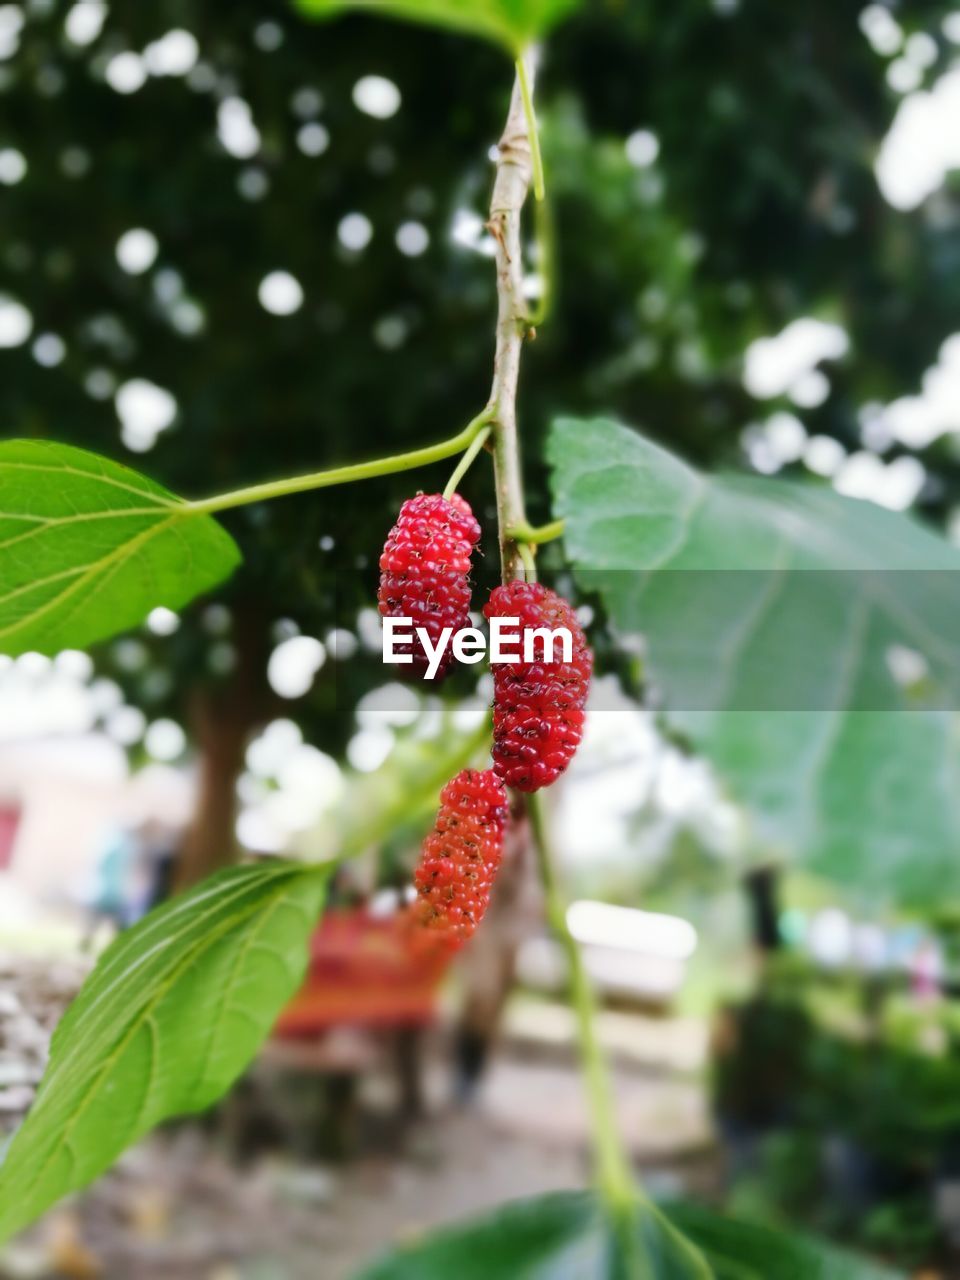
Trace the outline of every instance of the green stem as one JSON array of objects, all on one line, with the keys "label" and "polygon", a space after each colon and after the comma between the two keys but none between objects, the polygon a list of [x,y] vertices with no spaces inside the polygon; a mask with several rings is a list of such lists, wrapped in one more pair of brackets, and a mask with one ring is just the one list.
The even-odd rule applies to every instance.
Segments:
[{"label": "green stem", "polygon": [[538,202],[544,201],[545,195],[544,171],[540,147],[538,127],[533,102],[532,95],[524,58],[520,57],[516,61],[515,66],[523,103],[524,112],[526,119],[531,155],[533,187],[535,198]]},{"label": "green stem", "polygon": [[492,429],[489,425],[484,427],[478,432],[458,463],[443,491],[443,497],[449,499],[454,495],[459,484],[477,456],[488,440]]},{"label": "green stem", "polygon": [[338,863],[357,856],[380,844],[399,829],[406,820],[417,817],[427,806],[433,805],[437,793],[448,780],[462,768],[470,765],[489,752],[491,740],[491,727],[485,719],[460,745],[454,753],[443,753],[436,766],[421,773],[413,785],[404,784],[396,788],[381,809],[370,815],[367,806],[360,804],[358,813],[351,810],[356,822],[342,832],[342,845],[336,859]]},{"label": "green stem", "polygon": [[[522,293],[522,256],[520,222],[531,170],[535,172],[539,154],[527,68],[521,59],[517,64],[516,84],[501,145],[489,221],[494,235],[498,286],[498,313],[494,379],[491,402],[494,406],[493,437],[498,519],[504,582],[512,581],[524,570],[535,572],[532,547],[544,533],[529,526],[525,513],[516,410],[516,400],[521,349],[529,320]],[[634,1223],[637,1195],[630,1164],[619,1137],[611,1088],[596,1031],[593,998],[578,945],[567,927],[565,906],[555,873],[542,797],[533,795],[529,807],[547,901],[548,916],[568,959],[571,989],[594,1138],[598,1189],[616,1232],[628,1277],[643,1275]],[[531,168],[525,169],[522,160],[528,149],[519,145],[528,134]]]},{"label": "green stem", "polygon": [[467,448],[490,421],[491,410],[489,405],[457,434],[444,441],[401,454],[252,486],[185,504],[192,511],[198,513],[212,513],[271,499],[410,470],[449,458]]},{"label": "green stem", "polygon": [[529,325],[535,329],[543,325],[550,315],[554,303],[556,268],[556,250],[553,217],[550,200],[535,201],[534,210],[537,272],[541,281],[541,295],[529,312]]},{"label": "green stem", "polygon": [[612,1208],[632,1208],[636,1203],[637,1191],[629,1160],[620,1138],[610,1079],[597,1035],[595,998],[584,965],[580,948],[569,929],[564,898],[558,879],[546,807],[542,793],[536,793],[530,797],[529,808],[545,895],[548,921],[564,951],[569,973],[572,1004],[576,1018],[581,1056],[592,1121],[598,1182],[603,1195]]},{"label": "green stem", "polygon": [[537,582],[536,560],[532,548],[529,544],[523,542],[517,544],[517,551],[520,559],[525,571],[525,577],[528,582]]},{"label": "green stem", "polygon": [[533,545],[542,544],[560,538],[564,531],[564,522],[562,518],[541,526],[533,526],[527,523],[520,523],[509,526],[507,530],[507,536],[513,540]]}]

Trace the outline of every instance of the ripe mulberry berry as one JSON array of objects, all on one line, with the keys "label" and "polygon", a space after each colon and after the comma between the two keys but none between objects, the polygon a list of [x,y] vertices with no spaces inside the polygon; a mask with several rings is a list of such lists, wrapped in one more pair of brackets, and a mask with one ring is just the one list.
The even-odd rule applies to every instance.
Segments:
[{"label": "ripe mulberry berry", "polygon": [[[398,519],[387,538],[380,560],[379,612],[382,617],[410,618],[414,628],[423,627],[435,647],[444,628],[451,627],[455,633],[468,625],[471,595],[469,575],[471,554],[480,536],[481,529],[467,502],[456,493],[450,500],[439,494],[419,494],[403,503]],[[412,654],[413,663],[398,666],[399,674],[423,678],[429,662],[420,638],[415,635],[411,642],[395,645],[397,652]],[[435,679],[446,675],[454,659],[449,645],[443,655]]]},{"label": "ripe mulberry berry", "polygon": [[494,588],[484,609],[485,617],[519,618],[520,649],[523,653],[522,635],[531,628],[568,629],[572,640],[570,662],[563,661],[559,640],[554,647],[554,661],[494,663],[494,770],[508,786],[530,793],[552,784],[569,764],[581,739],[593,656],[570,603],[541,584],[518,581]]},{"label": "ripe mulberry berry", "polygon": [[441,792],[440,807],[433,831],[425,839],[415,877],[418,897],[412,908],[412,916],[418,925],[431,931],[435,942],[454,950],[472,935],[486,910],[492,885],[500,864],[508,805],[504,787],[493,771],[465,769],[448,782]]}]

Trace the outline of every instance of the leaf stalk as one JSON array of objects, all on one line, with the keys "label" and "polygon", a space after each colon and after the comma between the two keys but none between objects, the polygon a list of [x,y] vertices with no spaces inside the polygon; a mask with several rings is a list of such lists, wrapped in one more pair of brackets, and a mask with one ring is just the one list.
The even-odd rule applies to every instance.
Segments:
[{"label": "leaf stalk", "polygon": [[490,424],[492,411],[489,404],[458,433],[446,440],[401,454],[251,486],[183,504],[190,512],[209,514],[272,499],[411,470],[454,456],[471,446],[479,433]]}]

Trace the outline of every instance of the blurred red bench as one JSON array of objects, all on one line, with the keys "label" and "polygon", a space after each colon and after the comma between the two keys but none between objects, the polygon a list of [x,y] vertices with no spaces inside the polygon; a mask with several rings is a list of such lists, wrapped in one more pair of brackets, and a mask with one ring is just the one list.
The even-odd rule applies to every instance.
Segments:
[{"label": "blurred red bench", "polygon": [[284,1010],[275,1029],[275,1036],[285,1040],[312,1037],[336,1027],[349,1026],[370,1029],[395,1029],[428,1026],[435,1018],[438,989],[448,963],[446,956],[417,954],[410,946],[409,934],[399,915],[375,916],[363,907],[328,910],[312,938],[309,966],[304,984]]},{"label": "blurred red bench", "polygon": [[21,810],[17,807],[10,805],[0,805],[0,871],[8,870],[12,860],[15,840],[21,817]]}]

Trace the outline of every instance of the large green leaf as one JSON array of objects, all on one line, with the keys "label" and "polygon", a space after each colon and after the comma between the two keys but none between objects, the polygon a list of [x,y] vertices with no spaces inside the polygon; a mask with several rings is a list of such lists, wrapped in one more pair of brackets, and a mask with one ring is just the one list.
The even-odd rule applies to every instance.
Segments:
[{"label": "large green leaf", "polygon": [[736,1221],[691,1203],[667,1207],[671,1221],[699,1246],[708,1258],[717,1280],[893,1280],[900,1274],[809,1238]]},{"label": "large green leaf", "polygon": [[[612,422],[560,420],[552,430],[550,446],[556,512],[566,520],[565,545],[584,587],[599,592],[618,633],[645,637],[648,674],[661,693],[667,719],[712,761],[728,789],[754,814],[757,843],[796,852],[817,871],[880,891],[921,900],[960,886],[960,759],[953,707],[960,683],[960,636],[955,625],[960,552],[907,517],[810,485],[746,477],[706,477],[629,429]],[[940,701],[922,703],[896,680],[890,658],[896,649],[922,655],[928,669],[925,690]]]},{"label": "large green leaf", "polygon": [[607,1280],[710,1280],[711,1272],[700,1253],[650,1204],[638,1203],[636,1213],[636,1255],[626,1256],[608,1218],[591,1195],[574,1191],[508,1203],[488,1217],[440,1231],[411,1246],[398,1249],[362,1272],[358,1280],[477,1280]]},{"label": "large green leaf", "polygon": [[249,1062],[305,971],[308,939],[322,907],[327,877],[322,869],[292,862],[231,868],[158,909],[120,936],[106,951],[58,1027],[52,1041],[50,1061],[33,1106],[0,1165],[0,1242],[26,1225],[66,1193],[88,1184],[131,1144],[167,1117],[202,1110],[222,1095]]},{"label": "large green leaf", "polygon": [[295,0],[299,8],[311,16],[327,17],[352,9],[374,12],[381,15],[459,31],[488,39],[506,46],[515,57],[531,42],[542,37],[563,17],[580,4],[582,0]]},{"label": "large green leaf", "polygon": [[66,647],[82,648],[141,622],[158,605],[176,609],[223,580],[241,560],[233,539],[209,516],[196,513],[184,501],[133,470],[92,453],[69,446],[38,441],[14,440],[0,443],[0,652],[13,655],[30,650],[51,653]]},{"label": "large green leaf", "polygon": [[358,1280],[499,1280],[710,1280],[884,1280],[894,1280],[892,1273],[809,1240],[734,1222],[702,1209],[683,1206],[665,1216],[654,1208],[638,1204],[636,1223],[638,1253],[631,1263],[617,1246],[609,1224],[592,1195],[572,1191],[511,1203],[485,1218],[429,1235],[426,1239],[393,1252],[363,1272]]}]

